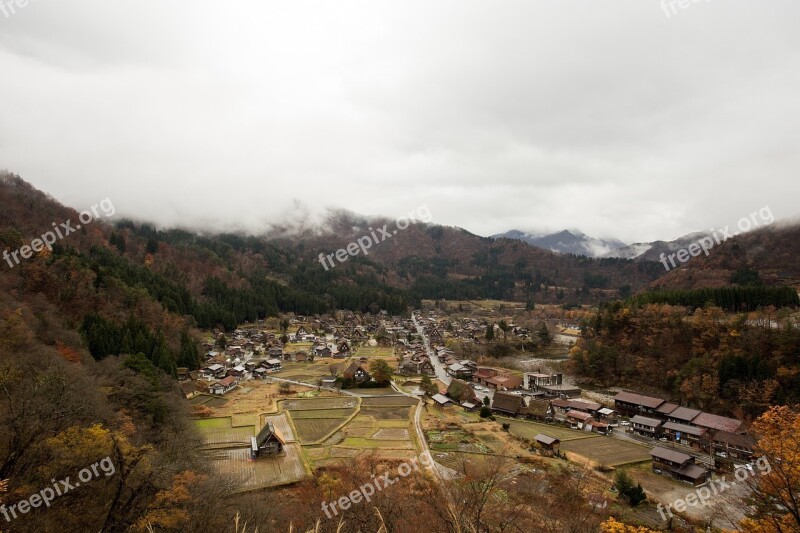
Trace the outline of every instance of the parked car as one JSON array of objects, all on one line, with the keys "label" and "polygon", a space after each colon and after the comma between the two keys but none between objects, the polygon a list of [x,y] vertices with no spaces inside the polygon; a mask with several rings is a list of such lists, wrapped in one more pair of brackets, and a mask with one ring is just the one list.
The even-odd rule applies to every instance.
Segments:
[{"label": "parked car", "polygon": [[727,458],[728,456],[729,455],[725,452],[716,452],[716,456],[723,458]]},{"label": "parked car", "polygon": [[622,426],[630,426],[630,422],[626,421],[621,421],[619,424]]}]

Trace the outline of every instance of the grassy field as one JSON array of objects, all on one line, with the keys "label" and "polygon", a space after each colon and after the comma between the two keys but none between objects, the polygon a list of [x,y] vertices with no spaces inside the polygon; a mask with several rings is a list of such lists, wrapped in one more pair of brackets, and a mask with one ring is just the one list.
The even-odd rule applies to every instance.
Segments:
[{"label": "grassy field", "polygon": [[537,434],[542,433],[559,439],[563,442],[579,439],[595,439],[600,438],[597,434],[546,424],[501,418],[499,420],[503,423],[511,423],[510,433],[517,437],[530,440],[534,439]]},{"label": "grassy field", "polygon": [[601,437],[603,438],[574,440],[561,443],[561,450],[577,454],[593,461],[600,465],[615,466],[641,462],[650,460],[649,448],[633,443],[609,437]]},{"label": "grassy field", "polygon": [[413,449],[413,444],[408,440],[386,440],[352,437],[348,437],[338,446],[341,448],[359,448],[376,449],[380,448],[399,449]]},{"label": "grassy field", "polygon": [[396,359],[393,347],[366,346],[357,347],[355,354],[356,357],[379,358],[390,359],[394,362]]},{"label": "grassy field", "polygon": [[453,429],[444,431],[434,430],[430,430],[426,431],[426,437],[430,445],[431,450],[441,452],[450,451],[488,453],[492,451],[490,447],[483,443],[477,436],[462,430]]},{"label": "grassy field", "polygon": [[250,437],[254,436],[256,431],[254,425],[237,427],[233,427],[231,417],[202,419],[194,421],[196,427],[200,433],[206,445],[217,447],[230,446],[245,445],[249,444]]}]

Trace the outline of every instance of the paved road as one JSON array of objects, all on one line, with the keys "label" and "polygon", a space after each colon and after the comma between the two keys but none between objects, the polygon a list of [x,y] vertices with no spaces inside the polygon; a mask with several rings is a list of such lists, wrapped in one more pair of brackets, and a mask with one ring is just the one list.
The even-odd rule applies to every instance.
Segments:
[{"label": "paved road", "polygon": [[[434,458],[430,449],[424,433],[421,421],[421,415],[426,406],[425,400],[403,391],[392,381],[391,385],[399,394],[419,400],[414,418],[414,426],[423,449],[421,453],[427,453],[429,457]],[[453,479],[459,475],[456,472],[440,464],[434,460],[434,471],[438,481]]]},{"label": "paved road", "polygon": [[[429,341],[422,327],[417,320],[416,314],[412,314],[412,319],[417,329],[418,334],[421,336],[426,352],[431,360],[435,370],[437,379],[449,387],[452,380],[452,377],[448,375],[444,364],[440,362],[438,358],[431,348]],[[475,394],[482,403],[486,396],[491,400],[493,399],[494,391],[490,389],[489,392],[474,390]]]},{"label": "paved road", "polygon": [[446,386],[450,385],[452,378],[448,375],[444,366],[433,351],[422,327],[417,320],[416,315],[412,313],[412,318],[417,329],[418,334],[421,336],[426,352],[430,358],[435,370],[437,379],[443,382]]}]

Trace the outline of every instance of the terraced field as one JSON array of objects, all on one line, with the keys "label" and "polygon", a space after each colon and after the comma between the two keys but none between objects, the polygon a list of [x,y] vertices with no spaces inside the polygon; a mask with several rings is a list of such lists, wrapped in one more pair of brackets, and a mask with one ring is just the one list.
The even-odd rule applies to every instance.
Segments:
[{"label": "terraced field", "polygon": [[402,406],[400,407],[362,407],[360,414],[363,415],[372,417],[378,420],[405,420],[409,418],[411,410],[411,407],[406,407]]},{"label": "terraced field", "polygon": [[256,434],[255,425],[236,427],[232,427],[232,422],[230,417],[224,417],[222,418],[214,418],[195,420],[195,425],[203,438],[204,443],[209,446],[214,447],[234,446],[249,445],[250,438]]},{"label": "terraced field", "polygon": [[413,444],[408,440],[386,440],[362,438],[352,437],[348,437],[337,447],[342,448],[366,448],[375,449],[379,448],[400,449],[413,449]]},{"label": "terraced field", "polygon": [[297,436],[301,443],[312,443],[320,440],[343,424],[346,419],[338,418],[305,418],[294,420],[294,424],[297,430]]},{"label": "terraced field", "polygon": [[214,396],[209,394],[201,394],[189,400],[190,404],[195,405],[204,405],[210,407],[216,408],[221,407],[227,404],[228,400],[224,398],[218,396]]},{"label": "terraced field", "polygon": [[294,399],[281,402],[282,407],[287,410],[326,409],[346,409],[355,408],[358,404],[358,400],[350,397],[323,397],[325,398],[303,399]]},{"label": "terraced field", "polygon": [[297,399],[282,402],[283,408],[287,410],[297,431],[297,436],[301,443],[306,444],[316,443],[344,424],[356,413],[358,406],[358,400],[350,397],[341,398],[335,397],[331,398]]},{"label": "terraced field", "polygon": [[418,404],[419,400],[402,395],[398,396],[386,396],[362,398],[362,407],[380,407],[403,406],[414,406]]},{"label": "terraced field", "polygon": [[345,419],[352,415],[357,409],[315,409],[311,410],[289,410],[293,420],[306,419],[313,419],[317,418],[326,419]]}]

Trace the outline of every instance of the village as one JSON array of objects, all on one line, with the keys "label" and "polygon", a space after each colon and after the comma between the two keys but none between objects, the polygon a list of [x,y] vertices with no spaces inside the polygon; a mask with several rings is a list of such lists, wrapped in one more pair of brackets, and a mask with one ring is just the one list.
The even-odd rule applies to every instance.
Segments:
[{"label": "village", "polygon": [[[484,316],[451,316],[435,309],[416,311],[409,317],[344,312],[322,317],[290,316],[240,327],[229,337],[217,331],[205,345],[207,366],[195,372],[179,369],[182,391],[192,407],[197,428],[203,436],[205,452],[221,474],[232,477],[246,491],[291,484],[308,477],[318,469],[369,453],[388,460],[405,460],[430,450],[442,479],[458,475],[459,465],[475,456],[513,453],[515,457],[540,456],[589,466],[602,473],[626,467],[654,501],[668,502],[692,488],[703,486],[719,475],[753,467],[753,438],[747,434],[741,421],[685,407],[661,398],[623,389],[604,398],[573,384],[557,364],[544,364],[532,371],[507,368],[490,360],[459,357],[458,345],[483,346],[488,328],[499,336],[513,335],[523,343],[533,337],[532,328],[503,323],[503,328]],[[577,334],[573,325],[562,320],[544,325],[561,334]],[[606,490],[590,495],[604,508],[614,496],[610,481]],[[687,509],[690,517],[700,519],[716,512],[712,507]]]}]

